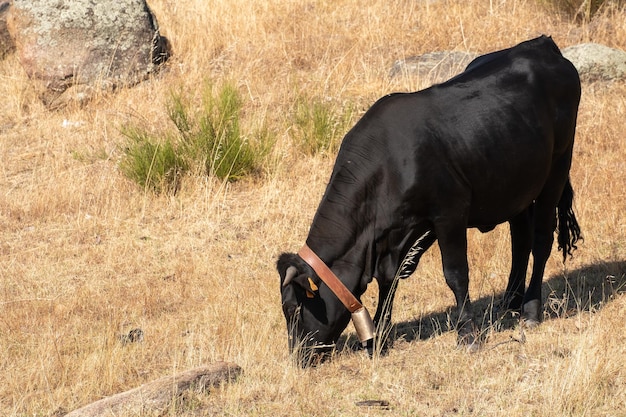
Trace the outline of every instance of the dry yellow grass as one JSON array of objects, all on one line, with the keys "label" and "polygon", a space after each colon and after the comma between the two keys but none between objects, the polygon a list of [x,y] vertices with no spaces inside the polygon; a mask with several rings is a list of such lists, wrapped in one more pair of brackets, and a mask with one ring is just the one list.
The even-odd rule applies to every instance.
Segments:
[{"label": "dry yellow grass", "polygon": [[[401,283],[393,321],[400,323],[395,345],[388,356],[372,359],[344,348],[331,363],[305,371],[290,365],[274,263],[279,252],[297,250],[303,242],[332,167],[332,157],[301,157],[292,143],[292,104],[301,96],[353,103],[362,111],[383,94],[426,87],[421,79],[389,79],[388,72],[394,60],[426,52],[453,49],[488,53],[546,32],[562,47],[591,40],[626,49],[626,11],[608,10],[589,24],[576,25],[529,0],[467,1],[251,1],[151,0],[164,34],[172,40],[175,56],[160,77],[115,94],[103,94],[84,107],[72,106],[52,112],[45,109],[14,56],[0,63],[0,234],[0,414],[8,416],[49,416],[134,387],[149,380],[216,360],[236,361],[246,372],[239,382],[172,406],[167,415],[308,416],[374,415],[414,416],[626,415],[626,325],[626,298],[623,294],[626,268],[626,123],[626,84],[584,84],[572,176],[578,216],[586,239],[564,270],[557,254],[549,261],[546,279],[548,321],[523,335],[517,327],[491,328],[485,349],[473,355],[454,349],[455,334],[446,331],[446,315],[454,301],[442,277],[437,250],[426,253],[414,277]],[[164,104],[171,88],[182,86],[190,92],[206,79],[235,82],[245,100],[244,126],[267,125],[278,139],[263,178],[226,185],[209,178],[188,177],[177,197],[155,196],[138,188],[119,173],[118,165],[124,140],[118,129],[128,121],[147,124],[157,131],[168,127]],[[483,308],[504,289],[509,263],[508,233],[505,226],[485,235],[470,230],[471,295]],[[391,410],[358,408],[354,402],[371,399],[389,400]],[[142,343],[121,344],[120,335],[140,327],[146,334]],[[363,299],[373,309],[375,283]]]}]

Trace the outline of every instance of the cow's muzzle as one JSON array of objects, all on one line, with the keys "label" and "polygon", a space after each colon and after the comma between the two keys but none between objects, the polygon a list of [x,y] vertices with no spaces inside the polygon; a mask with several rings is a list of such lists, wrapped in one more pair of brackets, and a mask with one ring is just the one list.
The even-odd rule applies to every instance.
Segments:
[{"label": "cow's muzzle", "polygon": [[318,342],[314,342],[310,339],[299,340],[298,338],[292,338],[290,335],[290,352],[295,365],[299,366],[302,368],[315,367],[330,359],[336,346],[335,344],[323,344]]}]

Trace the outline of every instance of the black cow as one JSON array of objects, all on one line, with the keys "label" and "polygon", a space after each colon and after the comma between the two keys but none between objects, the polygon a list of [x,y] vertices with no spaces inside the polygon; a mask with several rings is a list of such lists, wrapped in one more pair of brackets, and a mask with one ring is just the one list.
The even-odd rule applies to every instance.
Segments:
[{"label": "black cow", "polygon": [[[312,223],[306,243],[358,299],[375,276],[381,291],[374,321],[379,329],[389,324],[397,277],[405,278],[413,273],[422,254],[438,239],[445,278],[455,297],[459,318],[457,330],[460,343],[474,343],[475,328],[468,293],[467,228],[474,227],[485,232],[504,222],[509,222],[512,242],[512,266],[504,300],[509,308],[521,309],[522,318],[532,325],[542,319],[541,286],[546,262],[552,249],[554,231],[558,229],[558,244],[566,260],[581,236],[572,208],[573,193],[569,178],[577,114],[581,90],[579,77],[575,68],[561,53],[550,37],[542,36],[507,49],[478,57],[459,75],[448,81],[414,93],[391,94],[378,100],[344,138],[327,188]],[[327,348],[336,342],[350,320],[350,313],[322,281],[311,266],[298,255],[286,253],[279,257],[277,267],[280,275],[283,311],[287,321],[291,349],[297,346]],[[528,290],[524,290],[530,252],[534,260]]]}]

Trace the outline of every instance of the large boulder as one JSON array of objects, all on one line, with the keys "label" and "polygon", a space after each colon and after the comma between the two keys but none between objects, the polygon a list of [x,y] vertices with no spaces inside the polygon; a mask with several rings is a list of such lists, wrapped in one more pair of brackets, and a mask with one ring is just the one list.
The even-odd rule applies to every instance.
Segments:
[{"label": "large boulder", "polygon": [[132,85],[145,79],[169,56],[169,45],[166,39],[160,36],[156,19],[144,0],[13,0],[8,20],[9,31],[15,41],[21,64],[30,77],[43,80],[48,89],[59,92],[78,84],[101,88],[113,88],[125,85]]},{"label": "large boulder", "polygon": [[588,81],[596,81],[600,80],[605,81],[621,79],[626,79],[626,51],[611,48],[604,45],[593,43],[584,43],[565,48],[562,52],[564,56],[572,62],[577,69],[582,79]]}]

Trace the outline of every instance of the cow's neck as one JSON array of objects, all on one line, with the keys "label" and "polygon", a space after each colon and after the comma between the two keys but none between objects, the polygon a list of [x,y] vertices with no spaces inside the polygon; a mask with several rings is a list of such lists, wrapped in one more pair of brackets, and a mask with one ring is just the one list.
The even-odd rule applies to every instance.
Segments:
[{"label": "cow's neck", "polygon": [[307,240],[307,244],[331,269],[339,278],[343,283],[357,298],[362,295],[371,279],[371,261],[368,255],[371,251],[371,239],[363,236],[363,232],[355,238],[351,236],[347,236],[343,239],[338,236],[328,237],[324,237],[316,234],[313,227]]},{"label": "cow's neck", "polygon": [[[318,213],[310,231],[307,243],[333,271],[350,291],[360,298],[374,277],[380,281],[393,280],[398,271],[403,279],[415,270],[417,261],[421,255],[434,241],[434,235],[429,222],[425,219],[414,219],[403,224],[393,224],[394,215],[379,215],[376,219],[364,222],[364,227],[355,231],[328,223],[328,218]],[[409,261],[405,266],[403,261]]]},{"label": "cow's neck", "polygon": [[391,228],[397,206],[387,199],[383,205],[378,203],[382,197],[380,187],[384,177],[379,169],[371,169],[378,164],[370,158],[363,159],[363,155],[378,154],[371,149],[361,149],[355,145],[350,153],[340,151],[329,183],[312,223],[307,240],[308,245],[333,271],[350,291],[358,297],[364,293],[368,283],[372,280],[378,257],[375,247],[380,234]]}]

